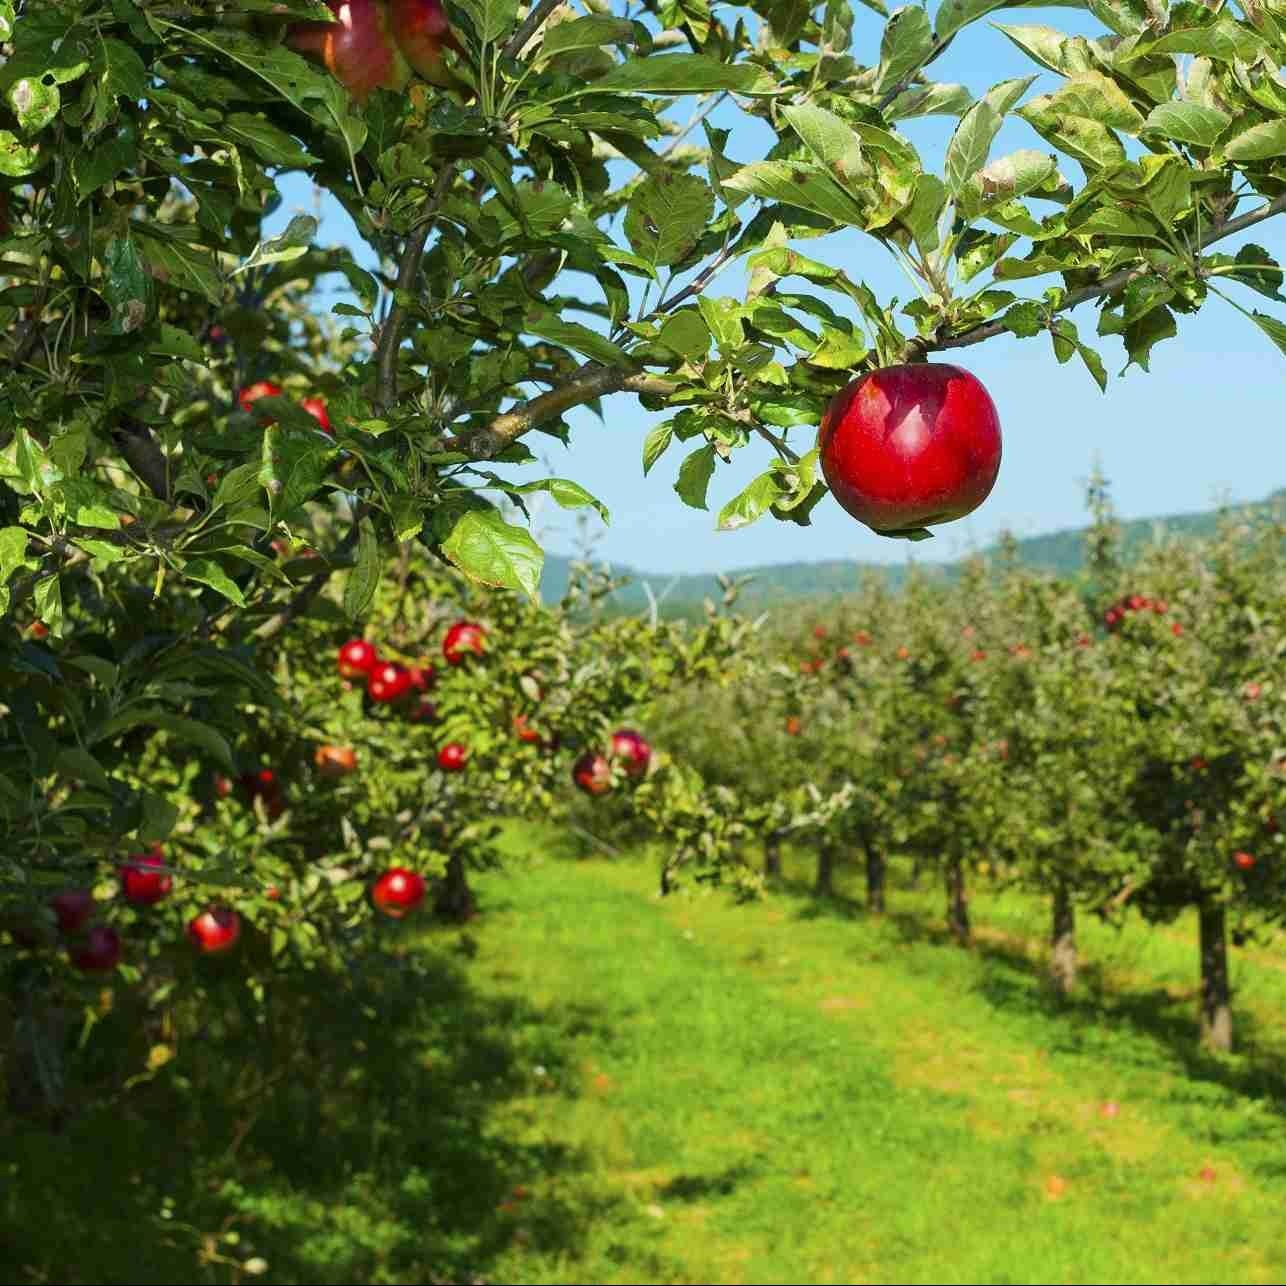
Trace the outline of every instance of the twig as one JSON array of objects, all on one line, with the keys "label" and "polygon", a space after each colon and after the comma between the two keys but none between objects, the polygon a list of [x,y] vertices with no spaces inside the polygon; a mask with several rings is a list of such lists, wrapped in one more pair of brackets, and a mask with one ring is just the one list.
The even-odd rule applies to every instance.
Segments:
[{"label": "twig", "polygon": [[[287,627],[304,612],[333,574],[335,568],[330,566],[310,577],[295,593],[286,605],[253,631],[254,637],[262,641],[270,639]],[[331,557],[342,557],[348,554],[357,543],[359,535],[359,525],[364,514],[362,506],[354,516],[349,530]]]},{"label": "twig", "polygon": [[762,424],[757,424],[753,426],[759,435],[770,442],[784,457],[792,463],[797,463],[801,457],[786,444],[783,436],[775,433]]},{"label": "twig", "polygon": [[[943,338],[917,337],[906,345],[901,355],[902,362],[914,361],[930,352],[971,346],[1006,332],[1008,328],[1002,317],[977,325],[957,335]],[[1098,283],[1069,293],[1059,305],[1051,310],[1051,316],[1066,312],[1082,304],[1117,292],[1134,280],[1150,275],[1155,270],[1149,265],[1137,265],[1113,273]],[[1286,193],[1255,210],[1227,221],[1198,240],[1197,245],[1201,250],[1218,241],[1254,226],[1286,210]]]},{"label": "twig", "polygon": [[670,141],[658,154],[658,159],[663,160],[670,156],[688,134],[698,125],[706,119],[728,96],[728,91],[722,91],[716,95],[707,96],[709,100],[691,116],[687,122]]},{"label": "twig", "polygon": [[649,317],[655,317],[676,307],[688,299],[700,293],[729,261],[735,253],[734,242],[728,241],[711,264],[696,278],[676,295],[659,303]]},{"label": "twig", "polygon": [[948,47],[954,38],[954,33],[943,42],[936,35],[926,54],[889,90],[877,101],[877,110],[882,114],[894,100],[909,87],[922,70]]},{"label": "twig", "polygon": [[[425,211],[408,235],[399,268],[395,290],[410,291],[417,281],[428,238],[436,219],[439,208],[455,175],[455,162],[449,161],[443,166]],[[382,324],[376,354],[376,362],[379,374],[379,402],[386,410],[397,399],[397,362],[405,311],[394,295],[386,318]]]},{"label": "twig", "polygon": [[502,56],[511,59],[516,58],[539,28],[559,5],[563,0],[540,0],[530,8],[527,16],[502,49]]},{"label": "twig", "polygon": [[569,829],[574,830],[585,838],[612,854],[616,856],[620,856],[620,850],[573,822],[566,822]]}]

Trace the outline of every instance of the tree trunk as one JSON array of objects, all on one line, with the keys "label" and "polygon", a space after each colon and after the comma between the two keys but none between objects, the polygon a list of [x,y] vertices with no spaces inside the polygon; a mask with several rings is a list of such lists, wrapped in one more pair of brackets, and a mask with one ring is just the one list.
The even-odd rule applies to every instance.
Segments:
[{"label": "tree trunk", "polygon": [[66,1119],[66,1110],[63,1094],[63,1053],[75,1014],[70,1008],[37,1003],[15,1023],[12,1040],[7,1059],[8,1108],[16,1115],[43,1122],[58,1133]]},{"label": "tree trunk", "polygon": [[829,844],[823,844],[818,850],[817,872],[814,893],[819,896],[833,896],[833,851]]},{"label": "tree trunk", "polygon": [[1232,1024],[1231,995],[1228,972],[1226,934],[1226,913],[1223,905],[1204,899],[1199,905],[1199,924],[1201,963],[1200,1027],[1202,1044],[1212,1049],[1227,1052],[1232,1049]]},{"label": "tree trunk", "polygon": [[463,858],[460,854],[453,854],[449,857],[444,877],[438,882],[435,894],[434,911],[439,917],[459,923],[463,923],[473,918],[477,912],[476,900],[468,884]]},{"label": "tree trunk", "polygon": [[1066,997],[1076,987],[1078,963],[1075,935],[1075,913],[1069,887],[1065,881],[1060,880],[1055,887],[1053,896],[1050,971],[1050,976],[1057,991]]},{"label": "tree trunk", "polygon": [[781,840],[776,834],[767,836],[764,846],[764,873],[767,878],[778,878],[782,875],[781,852]]},{"label": "tree trunk", "polygon": [[886,908],[885,897],[885,883],[886,865],[883,854],[872,843],[864,841],[866,865],[867,909],[873,914],[883,914]]},{"label": "tree trunk", "polygon": [[948,903],[947,910],[947,918],[948,928],[961,946],[969,946],[970,930],[967,894],[963,864],[960,858],[954,857],[947,863],[945,875],[946,890]]}]

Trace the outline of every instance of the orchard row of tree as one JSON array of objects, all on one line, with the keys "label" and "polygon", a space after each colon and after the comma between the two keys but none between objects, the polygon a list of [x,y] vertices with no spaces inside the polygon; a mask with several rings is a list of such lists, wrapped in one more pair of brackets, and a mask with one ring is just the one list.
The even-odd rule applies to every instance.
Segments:
[{"label": "orchard row of tree", "polygon": [[895,596],[876,582],[838,606],[778,623],[744,677],[724,691],[681,696],[657,716],[676,765],[645,786],[638,803],[670,840],[669,872],[691,863],[702,876],[746,875],[745,864],[758,836],[766,836],[767,874],[776,874],[779,846],[787,838],[817,848],[819,892],[830,891],[832,863],[853,853],[864,863],[869,909],[884,910],[886,860],[897,853],[944,878],[949,926],[961,943],[970,939],[967,875],[974,870],[1049,898],[1052,977],[1065,990],[1076,982],[1076,914],[1087,911],[1118,922],[1131,909],[1157,924],[1195,907],[1200,925],[1201,1031],[1204,1041],[1227,1049],[1232,1033],[1226,938],[1241,946],[1286,921],[1286,511],[1251,523],[1227,522],[1216,540],[1164,542],[1123,566],[1103,483],[1090,487],[1098,518],[1089,532],[1090,573],[1073,581],[1027,570],[1004,547],[989,565],[975,560],[955,585],[919,578]]}]

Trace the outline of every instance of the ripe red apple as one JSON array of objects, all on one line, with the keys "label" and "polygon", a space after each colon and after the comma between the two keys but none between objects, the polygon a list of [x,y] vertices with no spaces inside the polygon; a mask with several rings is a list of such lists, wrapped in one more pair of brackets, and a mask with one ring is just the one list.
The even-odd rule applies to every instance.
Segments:
[{"label": "ripe red apple", "polygon": [[459,83],[444,63],[443,50],[449,48],[461,53],[461,46],[452,32],[441,0],[390,0],[389,11],[391,29],[403,55],[414,70],[426,81],[443,88],[450,88]]},{"label": "ripe red apple", "polygon": [[410,672],[404,667],[396,663],[386,662],[376,665],[370,672],[368,677],[367,692],[373,701],[384,703],[394,702],[403,696],[410,690],[412,683]]},{"label": "ripe red apple", "polygon": [[818,625],[813,628],[813,636],[817,639],[825,639],[827,632],[825,626]]},{"label": "ripe red apple", "polygon": [[631,778],[641,777],[646,773],[651,757],[651,746],[635,729],[621,728],[612,734],[609,750],[612,757],[620,760],[626,775]]},{"label": "ripe red apple", "polygon": [[971,658],[971,662],[980,662],[984,660],[986,655],[985,651],[980,649],[972,651]]},{"label": "ripe red apple", "polygon": [[1171,630],[1172,634],[1176,637],[1180,637],[1184,632],[1183,626],[1178,622],[1172,623]]},{"label": "ripe red apple", "polygon": [[351,639],[340,648],[338,654],[338,670],[343,677],[350,679],[367,676],[378,662],[377,652],[372,644],[362,639]]},{"label": "ripe red apple", "polygon": [[1114,1101],[1106,1101],[1100,1105],[1099,1113],[1101,1117],[1108,1118],[1113,1118],[1117,1116],[1119,1112],[1119,1105]]},{"label": "ripe red apple", "polygon": [[1252,854],[1242,851],[1234,853],[1233,861],[1237,868],[1242,871],[1249,871],[1254,868],[1256,861]]},{"label": "ripe red apple", "polygon": [[233,784],[229,778],[219,773],[215,773],[213,779],[214,791],[219,798],[227,798],[232,792],[233,788]]},{"label": "ripe red apple", "polygon": [[270,381],[262,380],[253,383],[240,390],[237,396],[241,410],[249,413],[252,403],[263,397],[272,396],[280,396],[284,390],[278,385]]},{"label": "ripe red apple", "polygon": [[83,941],[68,945],[68,955],[72,965],[83,972],[106,972],[115,968],[121,957],[121,942],[117,931],[110,926],[94,925],[88,932]]},{"label": "ripe red apple", "polygon": [[26,634],[30,637],[38,639],[43,639],[49,635],[49,629],[42,621],[33,621],[27,628]]},{"label": "ripe red apple", "polygon": [[469,655],[483,656],[485,649],[486,628],[477,622],[459,621],[449,627],[444,638],[443,647],[444,657],[450,665],[458,665],[464,662]]},{"label": "ripe red apple", "polygon": [[354,748],[329,745],[322,745],[317,748],[314,755],[315,765],[322,776],[329,779],[341,778],[355,772],[357,765],[357,756]]},{"label": "ripe red apple", "polygon": [[229,950],[238,940],[240,933],[240,919],[236,912],[225,908],[211,907],[193,918],[188,925],[186,932],[191,942],[204,954],[216,954]]},{"label": "ripe red apple", "polygon": [[270,885],[265,890],[265,897],[269,900],[278,901],[281,896],[280,891],[276,885]]},{"label": "ripe red apple", "polygon": [[1211,1166],[1207,1165],[1202,1167],[1198,1174],[1198,1178],[1203,1182],[1210,1184],[1215,1182],[1217,1177],[1215,1169]]},{"label": "ripe red apple", "polygon": [[1248,682],[1243,689],[1244,696],[1247,701],[1257,701],[1261,695],[1262,691],[1261,685],[1256,682]]},{"label": "ripe red apple", "polygon": [[837,501],[847,512],[882,535],[909,535],[931,525],[956,520],[975,510],[990,494],[998,475],[1002,448],[1000,426],[995,407],[983,385],[964,369],[941,362],[890,366],[859,377],[833,398],[821,422],[818,442],[823,473]]},{"label": "ripe red apple", "polygon": [[394,867],[381,875],[372,888],[372,900],[376,908],[390,917],[399,919],[420,905],[425,895],[425,882],[422,876],[406,868]]},{"label": "ripe red apple", "polygon": [[530,725],[525,714],[514,715],[513,722],[514,730],[519,740],[529,744],[538,743],[542,740],[542,734]]},{"label": "ripe red apple", "polygon": [[442,771],[453,772],[461,771],[465,767],[468,756],[468,750],[464,745],[458,742],[450,742],[441,747],[437,756],[437,762]]},{"label": "ripe red apple", "polygon": [[79,931],[92,917],[96,909],[96,904],[91,891],[86,888],[78,887],[62,891],[51,898],[49,904],[56,914],[59,930],[65,934],[73,934]]},{"label": "ripe red apple", "polygon": [[577,759],[573,766],[572,774],[575,784],[583,791],[592,796],[599,796],[610,790],[612,786],[611,768],[606,758],[593,752],[586,752]]},{"label": "ripe red apple", "polygon": [[393,37],[387,7],[382,0],[325,0],[336,20],[332,23],[295,23],[288,31],[287,42],[300,53],[320,60],[357,103],[362,104],[377,87],[397,91],[404,90],[411,77],[411,69]]},{"label": "ripe red apple", "polygon": [[437,721],[437,707],[433,702],[423,698],[409,707],[406,713],[407,721],[413,723],[432,723]]},{"label": "ripe red apple", "polygon": [[872,637],[866,630],[860,630],[854,636],[854,641],[860,645],[865,646],[869,646],[872,642]]},{"label": "ripe red apple", "polygon": [[325,400],[317,395],[300,400],[300,408],[316,419],[322,431],[328,434],[333,434]]},{"label": "ripe red apple", "polygon": [[436,668],[427,662],[422,665],[414,665],[407,667],[410,678],[410,687],[416,691],[421,692],[429,690],[436,682]]},{"label": "ripe red apple", "polygon": [[900,646],[897,650],[896,656],[900,660],[908,660],[910,657],[910,653],[908,648],[904,646]]},{"label": "ripe red apple", "polygon": [[1193,757],[1190,761],[1190,766],[1193,771],[1200,772],[1205,771],[1208,767],[1208,761],[1203,757],[1199,755]]},{"label": "ripe red apple", "polygon": [[785,730],[788,736],[798,736],[802,727],[801,719],[797,716],[792,715],[787,717],[785,724]]},{"label": "ripe red apple", "polygon": [[141,905],[153,905],[167,897],[172,890],[173,880],[168,873],[153,868],[164,867],[165,859],[161,846],[156,843],[148,853],[133,855],[119,868],[123,895],[128,902]]}]

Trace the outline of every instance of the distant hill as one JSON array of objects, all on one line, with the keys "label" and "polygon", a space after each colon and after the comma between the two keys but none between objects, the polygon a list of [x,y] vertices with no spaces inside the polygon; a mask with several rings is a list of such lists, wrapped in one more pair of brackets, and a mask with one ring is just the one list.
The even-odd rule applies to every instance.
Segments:
[{"label": "distant hill", "polygon": [[[810,563],[790,563],[739,569],[728,575],[754,577],[738,599],[739,609],[752,613],[790,601],[855,592],[864,574],[882,575],[893,589],[901,585],[908,573],[906,566],[839,560]],[[702,601],[708,596],[718,600],[721,592],[714,574],[658,575],[619,565],[611,565],[615,575],[628,576],[631,582],[613,596],[613,607],[630,614],[649,608],[646,581],[661,604],[662,615],[689,616],[700,612]],[[1157,540],[1171,535],[1183,538],[1203,538],[1214,534],[1219,520],[1218,510],[1135,520],[1121,523],[1122,545],[1127,558]],[[1084,527],[1017,540],[1018,559],[1028,566],[1062,575],[1073,575],[1084,563]],[[557,602],[566,590],[572,558],[548,553],[540,590],[544,602]],[[1230,514],[1263,512],[1275,505],[1286,506],[1286,487],[1269,495],[1264,501],[1228,507]],[[958,572],[959,563],[920,565],[926,574],[953,578]],[[982,551],[984,556],[994,552],[994,546]]]}]

